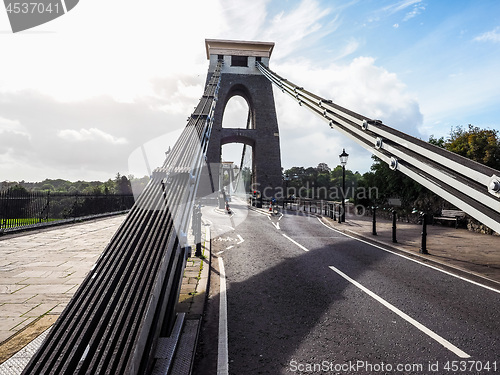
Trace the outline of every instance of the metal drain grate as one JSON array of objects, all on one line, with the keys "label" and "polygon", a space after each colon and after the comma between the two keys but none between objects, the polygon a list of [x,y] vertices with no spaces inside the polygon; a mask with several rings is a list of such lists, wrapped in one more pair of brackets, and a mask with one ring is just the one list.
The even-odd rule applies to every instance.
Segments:
[{"label": "metal drain grate", "polygon": [[178,346],[178,350],[176,351],[173,363],[171,375],[189,375],[191,371],[191,368],[194,357],[199,325],[200,320],[196,319],[191,320],[186,320],[184,327]]}]

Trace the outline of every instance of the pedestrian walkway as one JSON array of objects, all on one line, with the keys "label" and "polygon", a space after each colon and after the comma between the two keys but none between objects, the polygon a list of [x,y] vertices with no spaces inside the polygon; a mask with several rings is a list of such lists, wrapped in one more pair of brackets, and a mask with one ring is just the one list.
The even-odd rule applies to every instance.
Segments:
[{"label": "pedestrian walkway", "polygon": [[75,224],[0,237],[0,364],[53,324],[102,252],[112,236],[124,219],[125,215]]},{"label": "pedestrian walkway", "polygon": [[492,285],[500,290],[500,235],[489,235],[471,232],[466,229],[460,229],[439,225],[427,225],[427,247],[428,255],[420,254],[422,235],[422,225],[403,222],[396,222],[396,244],[392,240],[392,221],[376,218],[376,235],[373,234],[372,217],[350,215],[346,216],[346,223],[340,223],[324,216],[323,220],[336,229],[348,234],[395,249],[413,256],[417,256],[438,266],[451,267],[493,281]]},{"label": "pedestrian walkway", "polygon": [[[52,325],[65,307],[126,216],[121,215],[115,217],[68,225],[0,237],[0,374],[19,374],[31,356],[22,351],[17,355],[18,359],[14,360],[13,355],[37,338]],[[181,289],[178,310],[186,313],[187,319],[199,318],[203,312],[204,295],[208,278],[208,267],[204,266],[205,259],[209,259],[209,240],[207,245],[203,242],[204,257],[200,258],[194,257],[195,246],[192,247],[193,255],[188,261]],[[36,348],[28,352],[33,353]]]}]

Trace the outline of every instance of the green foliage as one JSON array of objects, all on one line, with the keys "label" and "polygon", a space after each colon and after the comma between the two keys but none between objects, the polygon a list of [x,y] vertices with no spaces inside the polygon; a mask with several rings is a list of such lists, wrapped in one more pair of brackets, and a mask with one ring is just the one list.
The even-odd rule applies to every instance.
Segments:
[{"label": "green foliage", "polygon": [[444,147],[448,150],[488,166],[495,169],[500,170],[500,138],[497,130],[485,129],[481,129],[470,124],[469,125],[467,130],[462,127],[452,128],[449,139],[444,142]]},{"label": "green foliage", "polygon": [[106,182],[96,181],[79,181],[73,182],[61,179],[46,179],[40,182],[28,182],[22,181],[18,183],[5,181],[1,183],[1,190],[7,190],[8,188],[23,189],[26,191],[48,191],[52,192],[88,194],[96,195],[117,194],[132,194],[132,185],[142,191],[149,180],[149,177],[137,178],[131,175],[129,177],[117,173],[114,180],[110,179]]},{"label": "green foliage", "polygon": [[376,199],[369,200],[365,199],[360,199],[357,203],[367,206],[374,204],[385,206],[390,198],[401,198],[402,208],[410,211],[414,208],[429,210],[433,210],[428,203],[433,200],[428,199],[428,195],[433,193],[399,171],[392,171],[387,164],[375,156],[372,156],[373,162],[370,172],[365,173],[362,178],[360,186],[365,189],[376,188],[377,192]]},{"label": "green foliage", "polygon": [[[373,156],[374,161],[370,172],[363,175],[361,185],[365,187],[374,186],[378,188],[379,203],[384,204],[388,198],[399,197],[402,201],[402,206],[408,208],[412,207],[429,212],[439,213],[442,208],[453,208],[450,204],[432,192],[412,180],[398,171],[391,171],[387,164]],[[462,127],[452,128],[448,138],[443,137],[439,138],[430,137],[429,143],[448,150],[496,169],[500,170],[500,138],[497,130],[482,129],[469,125],[467,129]],[[359,202],[364,205],[368,202]]]},{"label": "green foliage", "polygon": [[[398,171],[391,170],[387,164],[376,157],[372,157],[373,161],[370,171],[361,176],[358,172],[354,173],[346,169],[346,189],[349,197],[354,198],[355,203],[368,207],[375,204],[381,207],[388,206],[388,198],[400,198],[402,204],[400,211],[411,212],[413,208],[431,213],[439,214],[442,209],[453,208],[449,203],[402,173]],[[481,129],[470,125],[466,128],[460,127],[451,129],[449,138],[442,137],[440,138],[430,137],[429,143],[456,153],[496,169],[500,170],[500,138],[497,130]],[[284,172],[288,192],[302,190],[301,198],[305,193],[308,198],[341,200],[342,172],[342,166],[336,166],[332,171],[326,163],[321,163],[315,168],[293,167]],[[339,192],[336,196],[331,193],[335,191]],[[353,190],[356,194],[350,194]]]},{"label": "green foliage", "polygon": [[[303,198],[307,198],[334,200],[340,200],[342,197],[342,166],[337,166],[333,170],[325,163],[320,163],[316,168],[312,167],[305,168],[303,167],[293,167],[284,171],[285,181],[286,195],[298,195]],[[346,169],[345,173],[346,181],[346,196],[353,198],[359,183],[361,176],[358,172],[354,173],[350,170]]]}]

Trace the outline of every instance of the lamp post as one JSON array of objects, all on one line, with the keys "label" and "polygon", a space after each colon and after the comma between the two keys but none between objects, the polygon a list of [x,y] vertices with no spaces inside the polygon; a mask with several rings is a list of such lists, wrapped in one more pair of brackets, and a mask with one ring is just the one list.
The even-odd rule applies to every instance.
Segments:
[{"label": "lamp post", "polygon": [[342,182],[342,205],[341,222],[345,222],[345,166],[347,162],[348,158],[349,155],[345,152],[345,149],[343,149],[343,152],[339,155],[340,161],[341,164],[343,169]]}]

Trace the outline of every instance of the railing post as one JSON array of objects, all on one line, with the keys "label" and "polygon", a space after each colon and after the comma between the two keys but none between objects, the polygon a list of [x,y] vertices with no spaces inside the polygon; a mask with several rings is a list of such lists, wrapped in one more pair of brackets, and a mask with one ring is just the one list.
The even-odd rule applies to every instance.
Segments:
[{"label": "railing post", "polygon": [[427,227],[427,214],[425,213],[421,213],[422,223],[422,230],[421,247],[419,252],[423,254],[429,254],[426,247]]},{"label": "railing post", "polygon": [[373,206],[372,209],[373,213],[372,222],[372,235],[377,235],[376,228],[376,206]]},{"label": "railing post", "polygon": [[397,243],[396,232],[396,212],[393,208],[392,213],[392,241],[393,243]]},{"label": "railing post", "polygon": [[50,189],[47,193],[47,205],[46,220],[48,223],[50,216]]},{"label": "railing post", "polygon": [[201,248],[201,219],[202,215],[201,210],[201,204],[199,203],[194,205],[193,212],[194,210],[193,217],[193,231],[194,231],[196,247],[195,256],[200,256],[202,255]]}]

